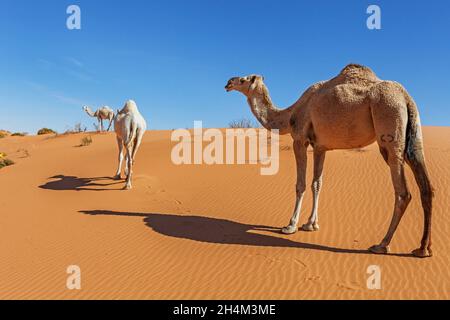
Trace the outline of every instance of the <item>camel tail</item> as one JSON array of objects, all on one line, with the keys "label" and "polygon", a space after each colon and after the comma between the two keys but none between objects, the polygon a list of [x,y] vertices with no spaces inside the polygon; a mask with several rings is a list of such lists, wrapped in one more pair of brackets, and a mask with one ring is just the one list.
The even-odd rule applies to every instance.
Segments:
[{"label": "camel tail", "polygon": [[129,147],[129,144],[135,140],[136,132],[136,125],[134,121],[131,121],[130,126],[129,132],[128,133],[127,138],[124,142],[125,146]]},{"label": "camel tail", "polygon": [[431,252],[431,229],[432,203],[434,195],[434,189],[431,183],[425,161],[423,146],[423,142],[421,126],[419,115],[415,102],[408,95],[407,99],[408,121],[406,135],[405,158],[412,170],[416,181],[420,190],[422,206],[424,211],[424,228],[421,248],[424,249],[428,248]]},{"label": "camel tail", "polygon": [[416,181],[419,178],[418,184],[421,190],[428,191],[428,193],[433,193],[433,189],[429,177],[426,166],[423,145],[423,140],[420,119],[417,107],[413,100],[408,97],[408,121],[406,135],[405,157],[408,163],[411,167],[416,177]]}]

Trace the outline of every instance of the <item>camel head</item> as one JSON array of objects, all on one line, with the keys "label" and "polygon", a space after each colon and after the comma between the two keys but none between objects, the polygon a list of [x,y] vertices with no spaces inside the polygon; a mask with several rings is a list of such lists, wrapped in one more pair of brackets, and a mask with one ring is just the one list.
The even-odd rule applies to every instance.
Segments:
[{"label": "camel head", "polygon": [[88,113],[92,113],[92,111],[90,107],[88,106],[84,106],[82,107],[83,111],[84,111]]},{"label": "camel head", "polygon": [[248,75],[250,76],[242,77],[234,77],[230,79],[225,87],[226,91],[229,92],[235,90],[240,92],[246,95],[248,95],[255,91],[255,89],[259,88],[263,86],[264,86],[263,79],[264,81],[264,77],[259,75]]},{"label": "camel head", "polygon": [[89,106],[83,106],[83,108],[82,108],[88,115],[92,117],[96,117],[98,115],[94,112],[93,112]]}]

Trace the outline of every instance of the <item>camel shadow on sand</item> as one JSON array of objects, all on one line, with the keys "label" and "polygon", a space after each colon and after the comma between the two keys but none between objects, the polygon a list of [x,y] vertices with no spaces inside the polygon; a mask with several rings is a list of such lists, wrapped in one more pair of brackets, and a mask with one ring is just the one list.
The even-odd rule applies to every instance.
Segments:
[{"label": "camel shadow on sand", "polygon": [[[57,190],[59,191],[64,190],[87,191],[105,191],[122,190],[122,188],[113,189],[105,187],[123,183],[123,181],[114,180],[112,177],[103,177],[81,178],[73,176],[59,175],[48,178],[54,180],[39,186],[39,188],[43,189],[52,190]],[[103,181],[107,183],[98,183]]]},{"label": "camel shadow on sand", "polygon": [[[259,225],[250,225],[227,220],[201,216],[167,214],[155,213],[143,213],[121,212],[102,210],[78,211],[88,215],[105,215],[131,217],[143,217],[146,225],[154,231],[166,236],[209,243],[234,245],[233,244],[249,246],[270,247],[297,248],[331,252],[335,253],[360,254],[372,254],[368,250],[350,249],[332,247],[323,245],[303,243],[294,241],[281,237],[280,229],[272,227]],[[255,233],[258,231],[264,231],[278,234],[280,237]],[[412,256],[401,254],[389,254],[397,256]]]}]

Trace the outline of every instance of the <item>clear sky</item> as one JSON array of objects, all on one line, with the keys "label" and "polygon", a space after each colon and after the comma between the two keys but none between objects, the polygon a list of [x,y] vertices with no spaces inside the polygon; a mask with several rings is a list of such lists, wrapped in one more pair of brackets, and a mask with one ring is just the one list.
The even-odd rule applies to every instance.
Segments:
[{"label": "clear sky", "polygon": [[[349,0],[341,1],[322,0],[306,1],[168,0],[83,0],[79,1],[51,0],[0,0],[0,98],[0,129],[34,133],[41,127],[50,127],[62,132],[79,121],[93,129],[94,119],[88,117],[81,109],[84,103],[95,107],[108,105],[115,109],[120,108],[127,99],[135,99],[151,129],[167,129],[193,127],[193,120],[202,120],[205,127],[226,127],[229,121],[245,117],[253,119],[244,97],[237,93],[225,93],[224,86],[230,77],[255,73],[264,75],[274,102],[281,108],[293,103],[310,84],[333,77],[348,63],[353,62],[368,65],[382,78],[401,82],[418,103],[423,124],[450,126],[450,0],[411,1]],[[381,30],[369,30],[366,26],[367,8],[372,3],[381,7]],[[81,30],[66,29],[67,8],[71,3],[81,7]]]}]

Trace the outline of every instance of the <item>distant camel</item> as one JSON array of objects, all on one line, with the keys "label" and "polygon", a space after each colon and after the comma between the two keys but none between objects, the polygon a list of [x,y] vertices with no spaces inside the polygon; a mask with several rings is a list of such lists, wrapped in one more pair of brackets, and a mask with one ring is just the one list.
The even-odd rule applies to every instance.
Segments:
[{"label": "distant camel", "polygon": [[89,106],[84,106],[83,109],[89,116],[97,118],[101,133],[103,130],[103,120],[109,120],[109,125],[107,130],[105,131],[109,131],[113,120],[114,118],[114,111],[110,108],[106,106],[100,108],[95,112],[92,111]]},{"label": "distant camel", "polygon": [[393,217],[386,235],[380,244],[372,246],[369,250],[374,253],[385,254],[389,252],[389,245],[400,221],[411,199],[404,175],[404,162],[409,163],[421,192],[421,199],[424,212],[424,230],[420,248],[411,252],[417,257],[427,257],[432,255],[431,244],[431,224],[433,191],[425,163],[419,114],[415,102],[407,92],[399,83],[380,80],[371,69],[361,65],[349,64],[335,78],[314,84],[289,108],[281,110],[274,106],[261,76],[255,75],[231,78],[225,87],[227,91],[236,90],[245,95],[253,113],[266,129],[279,129],[280,134],[291,134],[294,141],[293,145],[297,166],[296,202],[293,215],[288,226],[281,229],[284,234],[291,234],[296,232],[303,197],[306,185],[307,148],[310,144],[314,150],[314,174],[312,186],[313,196],[313,210],[308,222],[301,227],[306,231],[315,231],[319,229],[318,218],[318,202],[322,181],[322,173],[326,150],[360,148],[377,141],[381,154],[390,168],[395,194],[395,201]]},{"label": "distant camel", "polygon": [[136,103],[132,100],[128,100],[122,110],[118,110],[116,116],[115,115],[114,128],[116,133],[119,152],[119,163],[115,179],[121,179],[121,170],[123,159],[123,149],[125,146],[127,159],[125,168],[126,182],[124,189],[131,189],[132,169],[135,160],[135,156],[140,145],[146,129],[146,122],[138,110]]}]

